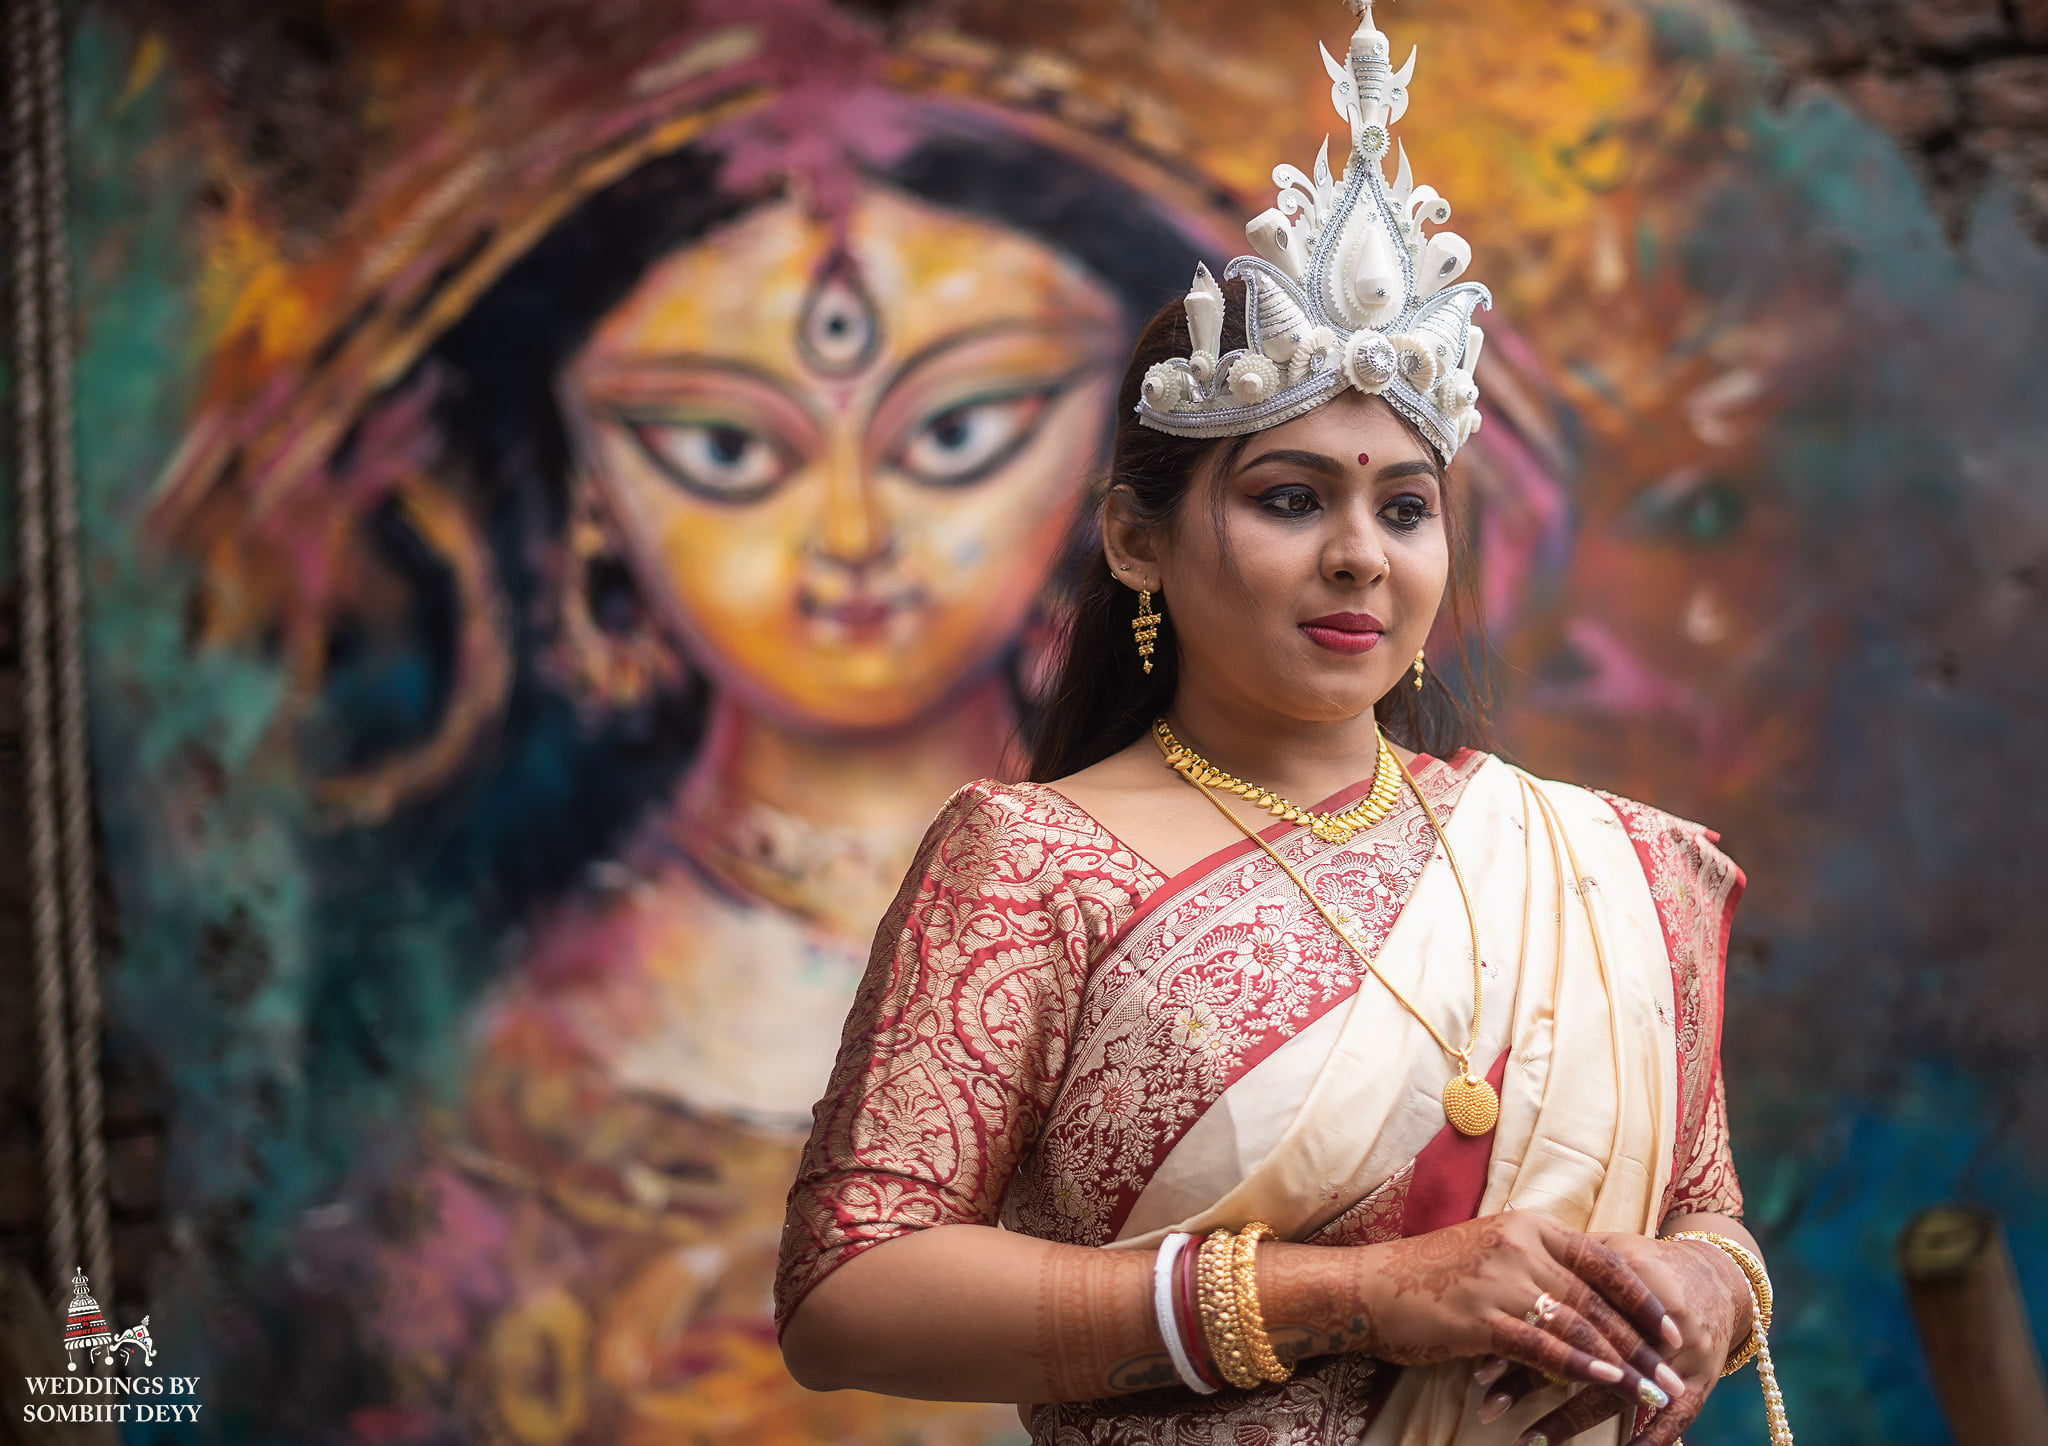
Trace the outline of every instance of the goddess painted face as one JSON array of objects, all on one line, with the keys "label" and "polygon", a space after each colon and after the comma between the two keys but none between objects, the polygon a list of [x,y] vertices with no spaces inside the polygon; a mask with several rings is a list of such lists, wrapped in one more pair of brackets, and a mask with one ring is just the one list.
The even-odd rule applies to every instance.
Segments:
[{"label": "goddess painted face", "polygon": [[1061,253],[1002,227],[871,185],[836,228],[790,200],[758,209],[653,268],[565,369],[562,395],[585,483],[596,487],[655,609],[722,689],[797,726],[830,731],[887,731],[927,713],[1013,639],[1062,542],[1104,431],[1122,339],[1119,308],[1104,287]]}]

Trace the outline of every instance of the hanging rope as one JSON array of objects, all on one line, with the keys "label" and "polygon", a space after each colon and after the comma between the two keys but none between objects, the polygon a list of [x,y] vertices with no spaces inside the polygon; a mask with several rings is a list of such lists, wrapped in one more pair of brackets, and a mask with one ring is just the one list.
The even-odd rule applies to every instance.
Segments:
[{"label": "hanging rope", "polygon": [[72,365],[61,31],[55,0],[7,0],[5,40],[9,128],[8,225],[13,260],[10,288],[24,717],[24,749],[31,925],[49,1262],[61,1300],[80,1250],[103,1306],[113,1291],[98,1055],[102,1019],[93,900],[94,864],[82,662],[82,598],[77,557],[77,497],[72,455]]}]

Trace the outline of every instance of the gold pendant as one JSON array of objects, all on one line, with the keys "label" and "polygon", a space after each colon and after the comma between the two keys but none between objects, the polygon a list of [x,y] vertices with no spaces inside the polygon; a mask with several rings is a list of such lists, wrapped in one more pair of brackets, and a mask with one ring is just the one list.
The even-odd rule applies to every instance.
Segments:
[{"label": "gold pendant", "polygon": [[1490,1083],[1465,1071],[1452,1079],[1443,1090],[1443,1103],[1449,1123],[1464,1136],[1479,1136],[1494,1128],[1499,1114],[1499,1098]]},{"label": "gold pendant", "polygon": [[1312,824],[1311,831],[1320,839],[1329,843],[1341,845],[1349,842],[1355,830],[1333,820],[1326,819]]}]

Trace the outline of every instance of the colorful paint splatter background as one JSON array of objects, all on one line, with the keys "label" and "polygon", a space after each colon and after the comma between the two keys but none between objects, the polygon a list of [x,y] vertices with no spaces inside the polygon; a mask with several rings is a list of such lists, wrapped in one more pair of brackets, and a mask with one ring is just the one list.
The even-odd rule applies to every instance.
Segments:
[{"label": "colorful paint splatter background", "polygon": [[[652,952],[621,896],[704,887],[661,824],[705,763],[718,688],[662,643],[630,568],[579,567],[571,505],[495,427],[548,405],[548,370],[656,255],[697,244],[731,219],[702,197],[794,185],[826,214],[849,167],[1062,254],[1131,307],[1182,282],[1187,245],[1226,246],[1280,159],[1306,166],[1327,123],[1312,42],[1344,34],[1335,3],[895,7],[421,0],[306,8],[79,5],[69,59],[94,750],[122,934],[109,992],[119,1067],[157,1082],[170,1113],[165,1247],[127,1291],[208,1380],[214,1431],[232,1440],[996,1439],[1000,1417],[799,1396],[778,1385],[753,1271],[787,1148],[777,1124],[678,1104],[563,1019],[615,940]],[[1732,947],[1726,1052],[1739,1163],[1779,1283],[1779,1366],[1805,1442],[1944,1441],[1889,1254],[1913,1209],[1958,1196],[1999,1209],[2036,1315],[2048,1313],[2048,991],[2041,982],[2048,525],[2048,262],[1996,181],[1946,230],[1893,142],[1827,98],[1786,96],[1738,18],[1705,0],[1412,0],[1382,22],[1423,57],[1405,137],[1421,178],[1448,195],[1497,300],[1500,422],[1474,467],[1483,504],[1496,714],[1506,751],[1540,771],[1610,788],[1713,823],[1752,880]],[[952,702],[970,731],[1027,702],[1042,609],[1023,606]],[[1707,1446],[1761,1439],[1761,1410],[1747,1378],[1729,1382],[1688,1439]],[[796,952],[852,924],[779,913],[766,883],[735,907],[798,920],[745,936]],[[1022,166],[997,198],[948,173],[966,136]],[[631,197],[658,190],[660,223],[619,243],[630,207],[575,245],[574,218]],[[860,879],[901,854],[888,823],[839,829]],[[573,594],[604,667],[563,663]],[[1087,159],[1087,186],[1046,184],[1045,152]],[[888,97],[951,106],[944,126]]]}]

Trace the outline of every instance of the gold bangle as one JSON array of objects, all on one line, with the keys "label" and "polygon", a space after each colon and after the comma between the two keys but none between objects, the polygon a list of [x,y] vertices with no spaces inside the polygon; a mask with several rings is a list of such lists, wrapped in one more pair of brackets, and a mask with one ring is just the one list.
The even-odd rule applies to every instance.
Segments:
[{"label": "gold bangle", "polygon": [[1687,1231],[1675,1233],[1665,1239],[1706,1242],[1729,1256],[1747,1278],[1752,1294],[1753,1312],[1752,1329],[1746,1340],[1732,1349],[1722,1372],[1724,1377],[1735,1372],[1757,1355],[1769,1333],[1774,1305],[1772,1287],[1762,1262],[1752,1253],[1733,1240],[1712,1233]]},{"label": "gold bangle", "polygon": [[1233,1269],[1238,1323],[1251,1367],[1264,1382],[1283,1383],[1293,1374],[1293,1367],[1280,1362],[1273,1350],[1258,1297],[1256,1262],[1257,1247],[1261,1240],[1278,1238],[1272,1228],[1260,1222],[1251,1222],[1237,1235],[1234,1245]]},{"label": "gold bangle", "polygon": [[1244,1340],[1234,1279],[1235,1237],[1230,1230],[1217,1230],[1204,1240],[1197,1256],[1197,1284],[1203,1335],[1213,1362],[1228,1384],[1243,1390],[1260,1385],[1262,1378],[1251,1364]]}]

